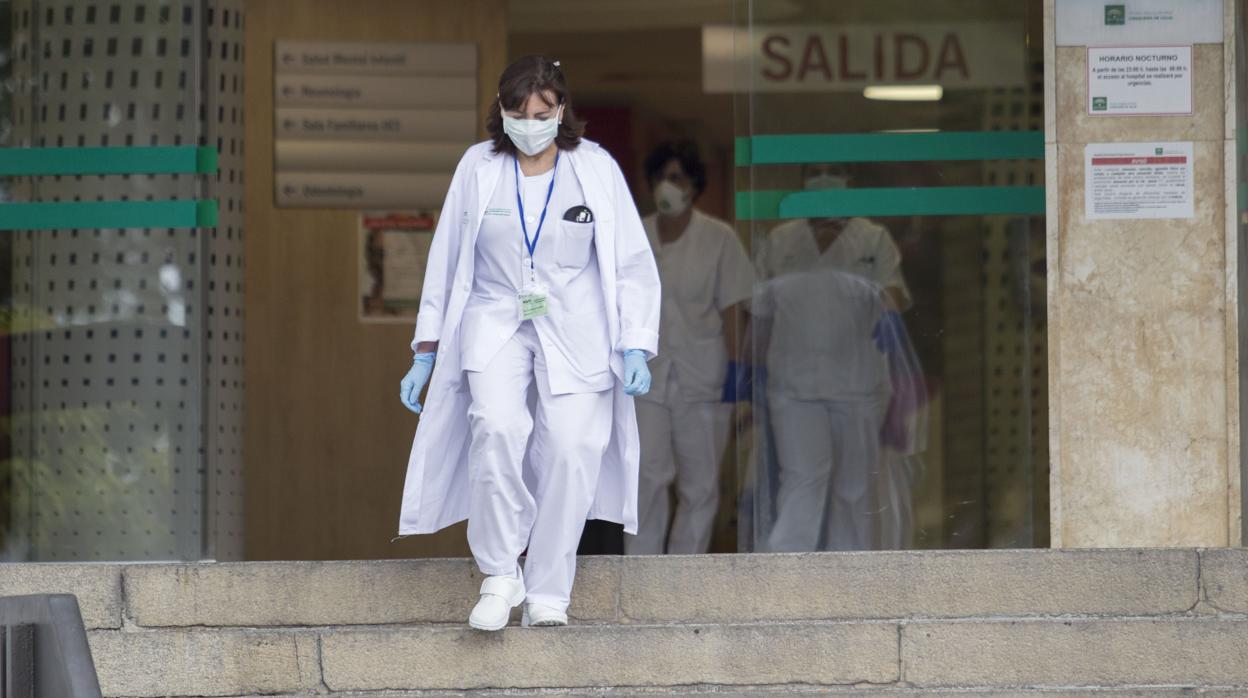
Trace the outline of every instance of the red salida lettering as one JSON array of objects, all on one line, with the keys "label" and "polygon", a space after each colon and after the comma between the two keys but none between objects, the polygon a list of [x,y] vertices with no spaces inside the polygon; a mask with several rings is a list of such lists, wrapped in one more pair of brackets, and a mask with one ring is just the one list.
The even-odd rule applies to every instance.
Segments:
[{"label": "red salida lettering", "polygon": [[852,72],[849,63],[850,59],[849,54],[849,37],[843,34],[838,37],[839,51],[839,60],[840,76],[843,81],[860,80],[865,80],[867,76],[867,72]]},{"label": "red salida lettering", "polygon": [[[930,51],[927,44],[921,36],[906,33],[896,35],[894,46],[894,71],[898,80],[921,78],[927,71],[930,60]],[[918,51],[919,61],[914,67],[910,67],[907,62],[907,46],[917,47]]]},{"label": "red salida lettering", "polygon": [[963,50],[956,35],[950,32],[945,36],[941,46],[937,66],[935,72],[935,79],[940,80],[946,69],[957,70],[963,79],[969,78],[969,70]]},{"label": "red salida lettering", "polygon": [[772,67],[765,67],[761,75],[770,80],[786,80],[792,73],[792,63],[785,54],[778,52],[777,46],[781,46],[786,50],[790,44],[789,38],[781,35],[767,36],[762,45],[762,50],[765,57],[774,61],[782,68],[778,71],[773,71]]},{"label": "red salida lettering", "polygon": [[831,81],[833,77],[821,39],[816,35],[810,35],[807,39],[797,77],[799,81],[804,80],[807,72],[811,70],[817,70],[823,73],[825,80]]}]

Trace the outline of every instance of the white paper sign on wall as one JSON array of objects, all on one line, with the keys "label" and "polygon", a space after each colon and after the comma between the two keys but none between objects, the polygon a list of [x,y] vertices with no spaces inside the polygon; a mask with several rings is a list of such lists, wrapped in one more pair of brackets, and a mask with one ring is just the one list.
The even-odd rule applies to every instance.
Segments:
[{"label": "white paper sign on wall", "polygon": [[1088,88],[1087,111],[1092,116],[1189,115],[1193,113],[1192,46],[1167,47],[1090,47],[1087,51]]},{"label": "white paper sign on wall", "polygon": [[1194,218],[1194,190],[1193,145],[1190,141],[1167,143],[1111,143],[1089,144],[1085,145],[1085,216],[1086,220]]}]

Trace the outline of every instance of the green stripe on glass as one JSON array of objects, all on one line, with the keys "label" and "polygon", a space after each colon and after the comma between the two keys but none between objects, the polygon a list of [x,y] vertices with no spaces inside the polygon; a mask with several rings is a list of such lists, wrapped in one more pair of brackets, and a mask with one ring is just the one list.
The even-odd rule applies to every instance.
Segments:
[{"label": "green stripe on glass", "polygon": [[217,202],[213,200],[166,200],[161,201],[48,202],[0,204],[0,230],[17,230],[127,228],[178,228],[211,227],[217,225]]},{"label": "green stripe on glass", "polygon": [[753,137],[738,137],[734,139],[734,164],[738,167],[747,166],[751,164],[752,158],[752,149]]},{"label": "green stripe on glass", "polygon": [[127,174],[175,174],[179,173],[210,174],[217,172],[217,153],[215,148],[190,146],[143,146],[139,147],[64,147],[8,148],[0,149],[0,176],[104,175]]},{"label": "green stripe on glass", "polygon": [[781,201],[787,196],[795,192],[776,190],[764,190],[762,191],[737,191],[735,198],[735,215],[738,220],[752,220],[777,218]]},{"label": "green stripe on glass", "polygon": [[1038,131],[1009,131],[1005,132],[951,132],[785,135],[762,135],[737,138],[735,144],[735,162],[736,166],[836,162],[892,162],[1044,159],[1043,133]]},{"label": "green stripe on glass", "polygon": [[927,215],[1043,215],[1045,211],[1044,187],[1029,187],[955,187],[844,189],[836,190],[739,192],[736,197],[737,219],[744,220],[788,219],[792,218],[869,216],[873,217]]}]

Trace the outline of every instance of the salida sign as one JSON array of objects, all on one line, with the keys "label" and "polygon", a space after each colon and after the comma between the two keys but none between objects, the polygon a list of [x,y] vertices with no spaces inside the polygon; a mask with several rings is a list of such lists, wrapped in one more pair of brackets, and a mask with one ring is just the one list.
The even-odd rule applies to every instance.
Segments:
[{"label": "salida sign", "polygon": [[[703,33],[704,65],[704,86],[707,92],[752,91],[858,91],[869,85],[940,84],[946,88],[1015,86],[1023,83],[1025,65],[1023,28],[1017,23],[969,22],[965,23],[919,23],[903,25],[758,26],[751,31],[729,27],[705,27]],[[734,57],[749,64],[734,63]]]}]

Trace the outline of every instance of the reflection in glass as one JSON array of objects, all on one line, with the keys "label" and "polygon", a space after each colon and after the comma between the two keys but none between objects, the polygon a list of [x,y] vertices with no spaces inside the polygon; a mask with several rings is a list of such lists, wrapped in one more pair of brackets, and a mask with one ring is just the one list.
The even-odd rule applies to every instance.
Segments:
[{"label": "reflection in glass", "polygon": [[[767,483],[775,482],[774,513],[761,523],[764,549],[772,551],[859,550],[900,546],[908,530],[910,490],[916,478],[921,441],[914,427],[921,424],[926,392],[921,371],[899,314],[910,306],[909,291],[902,276],[899,250],[886,228],[862,218],[799,219],[774,227],[756,253],[761,283],[754,300],[755,344],[766,370],[764,394],[774,458],[766,458]],[[807,188],[846,187],[849,181],[847,170],[809,167],[804,178]]]},{"label": "reflection in glass", "polygon": [[1040,0],[935,2],[862,0],[797,6],[783,1],[744,1],[731,42],[735,51],[738,219],[759,276],[750,306],[747,359],[755,366],[751,419],[740,419],[736,435],[740,496],[738,535],[742,550],[780,551],[1047,546],[1048,483],[1043,192],[1043,68]]}]

